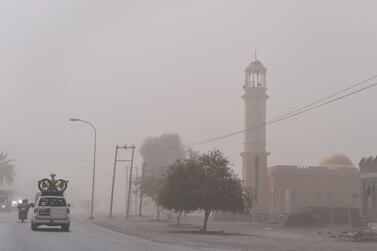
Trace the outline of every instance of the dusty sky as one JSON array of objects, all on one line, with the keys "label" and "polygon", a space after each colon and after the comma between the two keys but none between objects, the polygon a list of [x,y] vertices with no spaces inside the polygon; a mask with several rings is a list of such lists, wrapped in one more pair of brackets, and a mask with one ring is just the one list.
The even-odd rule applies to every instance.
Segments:
[{"label": "dusty sky", "polygon": [[[35,181],[53,171],[71,180],[71,187],[79,187],[82,198],[89,198],[91,168],[90,163],[83,160],[92,158],[92,130],[84,124],[68,122],[71,116],[91,121],[96,125],[98,132],[97,181],[97,196],[103,208],[107,208],[115,144],[132,144],[139,146],[145,137],[175,132],[181,135],[185,143],[198,141],[243,129],[243,105],[242,100],[244,69],[253,57],[254,48],[258,50],[258,57],[267,68],[268,106],[268,119],[280,115],[377,73],[377,21],[375,1],[273,1],[199,0],[195,1],[57,0],[2,0],[0,4],[0,106],[2,117],[0,132],[0,149],[8,151],[11,158],[17,159],[17,186],[23,191],[30,191]],[[375,112],[377,88],[372,89],[320,109],[268,127],[267,132],[267,148],[270,153],[269,165],[282,164],[311,165],[318,164],[323,157],[335,152],[345,153],[356,165],[362,156],[376,154],[377,143],[375,135],[377,121]],[[196,147],[203,152],[216,146],[224,151],[234,164],[235,171],[240,172],[243,135]],[[141,156],[136,154],[136,166],[141,164]],[[123,174],[120,169],[119,183],[121,188],[121,179]]]}]

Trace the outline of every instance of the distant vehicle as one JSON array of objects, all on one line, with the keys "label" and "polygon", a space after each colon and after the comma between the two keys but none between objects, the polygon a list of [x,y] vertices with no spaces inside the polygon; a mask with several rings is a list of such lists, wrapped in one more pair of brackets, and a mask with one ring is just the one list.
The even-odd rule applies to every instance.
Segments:
[{"label": "distant vehicle", "polygon": [[9,200],[10,195],[10,191],[1,190],[0,193],[0,211],[9,211],[11,208],[11,202]]},{"label": "distant vehicle", "polygon": [[63,196],[45,196],[41,195],[38,200],[33,211],[31,222],[31,229],[36,231],[38,227],[42,225],[51,226],[60,226],[65,231],[69,231],[70,225],[70,205],[68,204]]}]

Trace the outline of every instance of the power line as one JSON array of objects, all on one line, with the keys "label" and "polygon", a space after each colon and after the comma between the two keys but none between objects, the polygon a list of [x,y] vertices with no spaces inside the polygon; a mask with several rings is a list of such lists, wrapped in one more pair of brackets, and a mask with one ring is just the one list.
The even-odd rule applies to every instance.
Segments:
[{"label": "power line", "polygon": [[369,78],[344,89],[336,92],[326,97],[313,102],[300,108],[294,110],[285,114],[281,115],[266,122],[261,124],[231,133],[210,139],[189,144],[191,146],[201,145],[237,135],[245,132],[251,130],[255,129],[287,119],[301,114],[321,107],[347,97],[358,93],[365,90],[376,86],[377,82],[356,90],[338,97],[338,95],[348,91],[365,83],[373,79],[377,78],[377,75]]},{"label": "power line", "polygon": [[274,119],[278,119],[282,117],[289,116],[289,115],[300,111],[315,105],[334,97],[339,95],[363,84],[370,81],[371,80],[377,78],[377,75],[375,75],[369,78],[352,85],[346,88],[329,95],[325,97],[315,101],[309,104],[290,112],[282,115]]}]

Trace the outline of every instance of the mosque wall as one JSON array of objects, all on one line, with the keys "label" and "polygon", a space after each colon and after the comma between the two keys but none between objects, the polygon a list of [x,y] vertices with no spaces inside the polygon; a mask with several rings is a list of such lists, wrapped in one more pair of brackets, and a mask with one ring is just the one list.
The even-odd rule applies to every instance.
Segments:
[{"label": "mosque wall", "polygon": [[268,208],[270,214],[287,214],[296,212],[305,208],[351,208],[356,209],[359,207],[360,189],[359,172],[357,168],[341,167],[338,168],[334,167],[312,166],[305,167],[295,166],[274,166],[268,168]]},{"label": "mosque wall", "polygon": [[377,223],[377,157],[370,157],[368,158],[364,158],[359,162],[360,170],[360,182],[361,204],[361,214],[365,220],[369,223]]}]

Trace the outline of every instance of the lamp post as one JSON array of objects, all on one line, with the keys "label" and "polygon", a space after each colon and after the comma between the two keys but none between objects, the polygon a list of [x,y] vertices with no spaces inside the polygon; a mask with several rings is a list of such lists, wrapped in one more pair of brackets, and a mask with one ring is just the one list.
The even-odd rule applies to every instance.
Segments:
[{"label": "lamp post", "polygon": [[93,213],[94,197],[95,178],[96,157],[96,136],[97,134],[95,126],[91,123],[87,121],[75,118],[71,118],[70,121],[75,122],[81,122],[85,123],[89,125],[93,128],[94,132],[94,148],[93,165],[93,171],[92,184],[92,188],[91,205],[91,211],[89,219],[94,219]]}]

